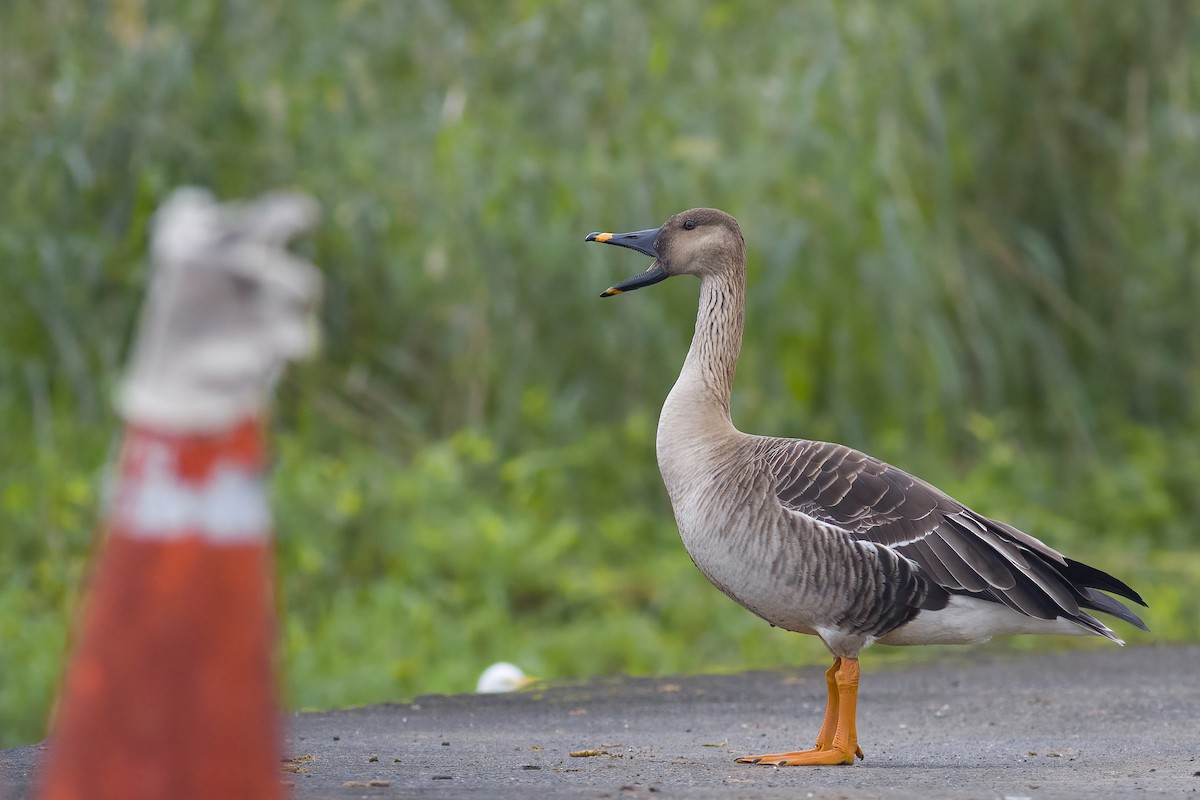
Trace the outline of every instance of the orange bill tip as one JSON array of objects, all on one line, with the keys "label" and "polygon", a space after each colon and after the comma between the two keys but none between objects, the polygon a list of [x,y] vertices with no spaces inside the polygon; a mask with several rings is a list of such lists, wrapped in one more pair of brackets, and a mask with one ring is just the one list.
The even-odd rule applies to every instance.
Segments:
[{"label": "orange bill tip", "polygon": [[594,241],[602,243],[608,242],[614,235],[606,232],[595,235]]}]

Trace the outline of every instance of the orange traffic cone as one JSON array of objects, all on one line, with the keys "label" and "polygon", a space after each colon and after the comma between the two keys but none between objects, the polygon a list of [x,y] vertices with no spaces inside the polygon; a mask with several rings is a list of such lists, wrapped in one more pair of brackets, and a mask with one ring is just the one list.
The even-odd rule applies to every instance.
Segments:
[{"label": "orange traffic cone", "polygon": [[53,732],[49,757],[43,769],[45,800],[101,798],[271,798],[280,796],[280,733],[271,653],[274,631],[267,505],[262,484],[263,455],[257,423],[246,422],[222,434],[178,436],[131,428],[124,445],[107,541],[96,566],[87,611],[61,699],[61,713]]},{"label": "orange traffic cone", "polygon": [[290,196],[270,196],[251,205],[221,206],[201,191],[181,191],[158,215],[155,245],[155,274],[131,369],[118,406],[129,422],[111,497],[106,537],[99,552],[37,784],[43,800],[269,800],[280,797],[281,718],[275,690],[275,630],[269,510],[263,482],[264,460],[261,419],[271,381],[286,360],[304,355],[314,344],[307,323],[320,285],[314,269],[281,249],[286,238],[312,221],[312,204]]}]

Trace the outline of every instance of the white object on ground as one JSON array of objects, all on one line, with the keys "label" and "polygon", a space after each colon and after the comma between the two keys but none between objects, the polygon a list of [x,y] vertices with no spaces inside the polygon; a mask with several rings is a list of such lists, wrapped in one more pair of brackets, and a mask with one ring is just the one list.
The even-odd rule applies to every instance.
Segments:
[{"label": "white object on ground", "polygon": [[508,662],[498,662],[485,669],[478,680],[476,688],[476,693],[499,693],[515,691],[539,679],[527,675],[517,666]]}]

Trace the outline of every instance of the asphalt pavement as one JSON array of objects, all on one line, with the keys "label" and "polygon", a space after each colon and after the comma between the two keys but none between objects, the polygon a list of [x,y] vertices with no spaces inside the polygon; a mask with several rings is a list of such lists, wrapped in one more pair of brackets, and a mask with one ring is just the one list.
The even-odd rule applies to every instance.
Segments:
[{"label": "asphalt pavement", "polygon": [[[297,800],[324,798],[718,798],[1089,798],[1175,796],[1200,792],[1200,647],[1112,648],[1030,655],[945,649],[944,660],[896,668],[873,666],[871,650],[864,654],[858,723],[865,759],[852,766],[781,768],[735,764],[738,755],[809,747],[824,708],[823,665],[789,671],[664,678],[604,678],[543,686],[505,695],[424,696],[408,703],[293,715],[281,775]],[[0,753],[0,778],[10,798],[25,798],[40,748],[33,746]]]}]

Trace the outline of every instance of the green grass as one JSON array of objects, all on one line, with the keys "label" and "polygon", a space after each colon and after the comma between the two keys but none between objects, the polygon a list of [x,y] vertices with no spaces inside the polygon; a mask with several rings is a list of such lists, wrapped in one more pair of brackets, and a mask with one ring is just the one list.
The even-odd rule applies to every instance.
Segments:
[{"label": "green grass", "polygon": [[919,473],[969,502],[1127,579],[1150,599],[1153,634],[1131,642],[1200,639],[1192,594],[1200,579],[1200,267],[1200,19],[1189,2],[967,0],[894,3],[680,2],[652,10],[630,0],[503,3],[57,0],[5,9],[0,33],[0,168],[6,196],[0,216],[0,420],[7,434],[0,461],[0,746],[42,736],[98,514],[104,463],[120,429],[108,406],[142,294],[148,215],[174,185],[197,182],[231,198],[282,185],[313,192],[324,206],[324,223],[301,247],[327,274],[324,355],[291,373],[279,393],[275,480],[285,672],[294,706],[342,705],[469,688],[482,666],[504,657],[546,676],[768,667],[823,658],[814,643],[767,629],[703,582],[679,546],[653,463],[654,416],[684,356],[696,291],[681,280],[611,301],[595,295],[643,265],[631,254],[582,245],[587,231],[649,228],[683,207],[715,204],[741,219],[750,255],[748,331],[734,399],[735,419],[745,430],[846,441]]}]

